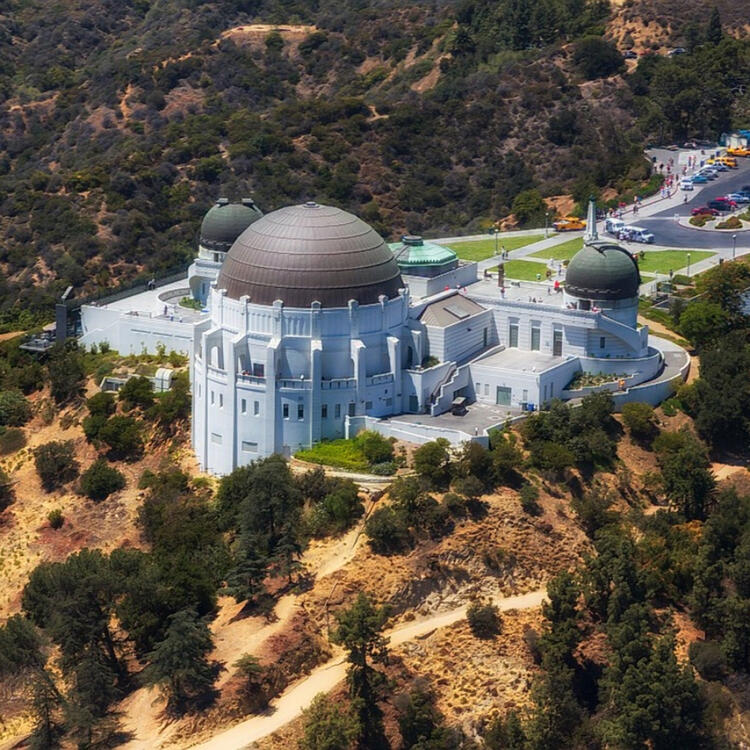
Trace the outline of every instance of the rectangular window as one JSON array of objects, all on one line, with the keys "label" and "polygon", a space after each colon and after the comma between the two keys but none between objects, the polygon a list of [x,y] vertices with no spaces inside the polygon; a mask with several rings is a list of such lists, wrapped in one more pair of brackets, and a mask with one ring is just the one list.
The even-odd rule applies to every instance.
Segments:
[{"label": "rectangular window", "polygon": [[219,407],[222,408],[223,408],[224,403],[223,394],[220,393],[219,396]]},{"label": "rectangular window", "polygon": [[545,384],[544,389],[544,397],[543,399],[545,403],[547,400],[547,394],[548,386],[549,385]]},{"label": "rectangular window", "polygon": [[211,442],[217,445],[222,445],[222,437],[220,434],[216,433],[212,433],[211,436]]},{"label": "rectangular window", "polygon": [[355,416],[355,410],[356,406],[354,402],[350,402],[348,405],[348,416],[352,417]]},{"label": "rectangular window", "polygon": [[324,404],[321,407],[321,418],[326,420],[327,416],[327,406],[328,405]]},{"label": "rectangular window", "polygon": [[243,415],[247,413],[247,403],[246,399],[243,398],[241,401],[241,412]]},{"label": "rectangular window", "polygon": [[253,411],[254,416],[258,416],[260,412],[260,404],[258,400],[254,400]]},{"label": "rectangular window", "polygon": [[528,402],[528,390],[526,389],[525,388],[522,392],[522,400],[524,403]]},{"label": "rectangular window", "polygon": [[297,409],[297,416],[298,420],[303,420],[304,418],[304,405],[302,404],[298,404]]},{"label": "rectangular window", "polygon": [[536,351],[540,351],[540,346],[541,332],[540,327],[534,325],[531,329],[531,350]]},{"label": "rectangular window", "polygon": [[242,441],[242,452],[257,453],[258,449],[258,443],[256,442]]},{"label": "rectangular window", "polygon": [[215,401],[215,392],[212,390],[210,393],[210,401],[211,405],[214,405]]},{"label": "rectangular window", "polygon": [[199,383],[197,389],[198,395],[197,393],[198,397],[201,397],[202,391],[201,385]]},{"label": "rectangular window", "polygon": [[481,383],[475,383],[475,392],[477,395],[481,395]]},{"label": "rectangular window", "polygon": [[518,324],[512,322],[509,326],[508,347],[511,348],[518,348]]},{"label": "rectangular window", "polygon": [[288,420],[289,416],[289,405],[288,403],[284,403],[282,408],[283,418]]},{"label": "rectangular window", "polygon": [[372,409],[373,405],[373,402],[371,401],[367,401],[365,405],[365,408],[368,409]]},{"label": "rectangular window", "polygon": [[336,419],[340,419],[341,415],[341,404],[336,403],[335,406],[334,415]]},{"label": "rectangular window", "polygon": [[604,337],[600,337],[599,344],[600,349],[604,349],[606,346],[606,338]]},{"label": "rectangular window", "polygon": [[258,363],[254,362],[253,365],[252,372],[253,376],[258,377],[264,377],[264,363]]},{"label": "rectangular window", "polygon": [[484,395],[488,397],[489,395],[489,384],[485,384],[484,387]]},{"label": "rectangular window", "polygon": [[391,406],[393,405],[393,400],[390,396],[389,398],[386,398],[385,402],[386,406],[390,407]]}]

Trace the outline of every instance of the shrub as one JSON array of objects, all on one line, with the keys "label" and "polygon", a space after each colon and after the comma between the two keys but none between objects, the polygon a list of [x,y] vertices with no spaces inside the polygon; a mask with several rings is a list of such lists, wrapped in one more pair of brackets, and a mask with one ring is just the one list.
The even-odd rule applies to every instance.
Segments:
[{"label": "shrub", "polygon": [[51,394],[56,403],[61,404],[77,397],[82,393],[85,383],[85,371],[82,356],[76,347],[68,344],[54,347],[49,359],[48,368]]},{"label": "shrub", "polygon": [[573,57],[574,62],[584,76],[589,80],[609,76],[623,69],[624,65],[624,58],[613,44],[598,36],[588,36],[576,42]]},{"label": "shrub", "polygon": [[725,676],[727,669],[726,657],[720,645],[714,641],[696,641],[690,644],[688,653],[690,661],[701,676],[707,680],[720,680]]},{"label": "shrub", "polygon": [[136,376],[129,379],[119,391],[119,400],[128,411],[137,406],[146,409],[153,405],[154,401],[154,397],[153,386],[149,378],[142,376]]},{"label": "shrub", "polygon": [[375,510],[365,524],[365,532],[372,550],[379,554],[389,554],[401,552],[409,548],[411,541],[407,523],[402,514],[397,512],[391,507],[387,506]]},{"label": "shrub", "polygon": [[492,638],[501,632],[501,620],[498,608],[489,601],[478,600],[471,603],[467,609],[467,618],[469,626],[473,634],[479,638]]},{"label": "shrub", "polygon": [[632,402],[624,405],[622,409],[622,415],[623,421],[630,432],[632,437],[635,441],[649,446],[658,433],[658,429],[655,419],[655,413],[653,407],[647,403],[637,402]]},{"label": "shrub", "polygon": [[446,485],[450,477],[450,455],[448,450],[449,442],[443,438],[438,438],[437,440],[426,443],[419,447],[414,453],[414,468],[420,476],[426,479],[434,486],[438,487]]},{"label": "shrub", "polygon": [[0,470],[0,513],[13,502],[15,498],[15,494],[13,489],[13,485],[8,475],[4,471]]},{"label": "shrub", "polygon": [[542,514],[542,508],[538,503],[539,493],[538,489],[532,484],[526,481],[520,490],[520,501],[522,509],[526,514],[533,516],[537,516]]},{"label": "shrub", "polygon": [[689,220],[690,224],[698,227],[702,227],[709,221],[713,219],[713,216],[709,214],[699,214],[691,217]]},{"label": "shrub", "polygon": [[99,415],[107,417],[113,414],[115,410],[115,403],[114,394],[107,392],[100,392],[86,400],[86,405],[90,415],[94,416]]},{"label": "shrub", "polygon": [[56,530],[62,527],[64,523],[64,517],[62,511],[59,509],[55,509],[49,512],[47,517],[51,527]]},{"label": "shrub", "polygon": [[0,434],[0,455],[7,455],[15,452],[26,446],[26,438],[23,430],[15,427],[4,429]]},{"label": "shrub", "polygon": [[99,431],[98,436],[110,449],[113,456],[120,458],[136,458],[141,454],[143,447],[140,421],[128,416],[116,415],[109,418]]},{"label": "shrub", "polygon": [[9,390],[5,391],[0,391],[0,425],[7,426],[18,427],[23,425],[30,420],[32,413],[31,406],[29,402],[21,392],[17,390]]},{"label": "shrub", "polygon": [[392,461],[387,461],[385,462],[379,463],[372,465],[370,469],[371,473],[380,476],[390,476],[396,473],[397,468],[395,463]]},{"label": "shrub", "polygon": [[466,502],[464,498],[453,492],[449,492],[444,495],[442,503],[449,513],[454,517],[461,518],[465,516],[467,511]]},{"label": "shrub", "polygon": [[716,224],[716,229],[742,229],[742,222],[738,217],[734,216],[730,216],[725,220]]},{"label": "shrub", "polygon": [[37,447],[34,452],[36,470],[41,480],[43,488],[49,492],[74,479],[78,475],[79,465],[75,458],[73,441],[53,441]]},{"label": "shrub", "polygon": [[393,445],[389,440],[375,431],[366,430],[359,433],[354,439],[355,444],[359,447],[369,464],[377,464],[391,461],[393,457]]},{"label": "shrub", "polygon": [[81,492],[92,500],[101,501],[107,498],[111,494],[125,487],[125,477],[119,470],[108,465],[104,459],[98,459],[81,475],[80,482]]}]

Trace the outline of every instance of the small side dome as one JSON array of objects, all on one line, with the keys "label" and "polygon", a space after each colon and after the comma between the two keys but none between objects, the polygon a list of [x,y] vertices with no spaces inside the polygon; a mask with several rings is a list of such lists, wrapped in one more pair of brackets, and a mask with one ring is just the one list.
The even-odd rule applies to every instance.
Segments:
[{"label": "small side dome", "polygon": [[220,198],[216,203],[206,214],[201,225],[199,244],[209,250],[221,252],[228,252],[234,242],[244,230],[264,215],[251,198],[243,198],[241,203],[231,203],[225,198]]},{"label": "small side dome", "polygon": [[593,300],[619,300],[637,297],[641,279],[636,261],[626,249],[613,243],[594,241],[587,244],[572,258],[566,272],[565,285],[566,293],[575,297]]}]

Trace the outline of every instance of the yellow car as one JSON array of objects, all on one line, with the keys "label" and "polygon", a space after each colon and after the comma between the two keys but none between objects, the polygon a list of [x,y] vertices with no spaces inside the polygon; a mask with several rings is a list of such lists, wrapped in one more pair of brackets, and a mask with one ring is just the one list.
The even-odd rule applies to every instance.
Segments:
[{"label": "yellow car", "polygon": [[743,147],[731,147],[727,149],[727,155],[735,157],[746,157],[750,156],[750,149]]},{"label": "yellow car", "polygon": [[586,227],[586,221],[574,216],[567,216],[552,223],[552,228],[559,232],[568,231],[575,231],[584,230]]},{"label": "yellow car", "polygon": [[737,168],[738,166],[737,160],[733,157],[727,156],[722,156],[717,159],[717,161],[723,164],[728,167],[733,168]]}]

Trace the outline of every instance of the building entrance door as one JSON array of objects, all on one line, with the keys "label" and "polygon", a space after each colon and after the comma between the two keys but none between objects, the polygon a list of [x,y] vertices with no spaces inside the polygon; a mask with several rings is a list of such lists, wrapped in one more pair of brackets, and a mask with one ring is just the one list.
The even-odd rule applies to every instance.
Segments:
[{"label": "building entrance door", "polygon": [[518,348],[518,324],[510,324],[509,328],[508,347],[511,348]]},{"label": "building entrance door", "polygon": [[510,406],[511,402],[511,388],[498,386],[496,390],[496,404],[499,405]]},{"label": "building entrance door", "polygon": [[554,330],[553,335],[553,356],[562,356],[562,330]]}]

